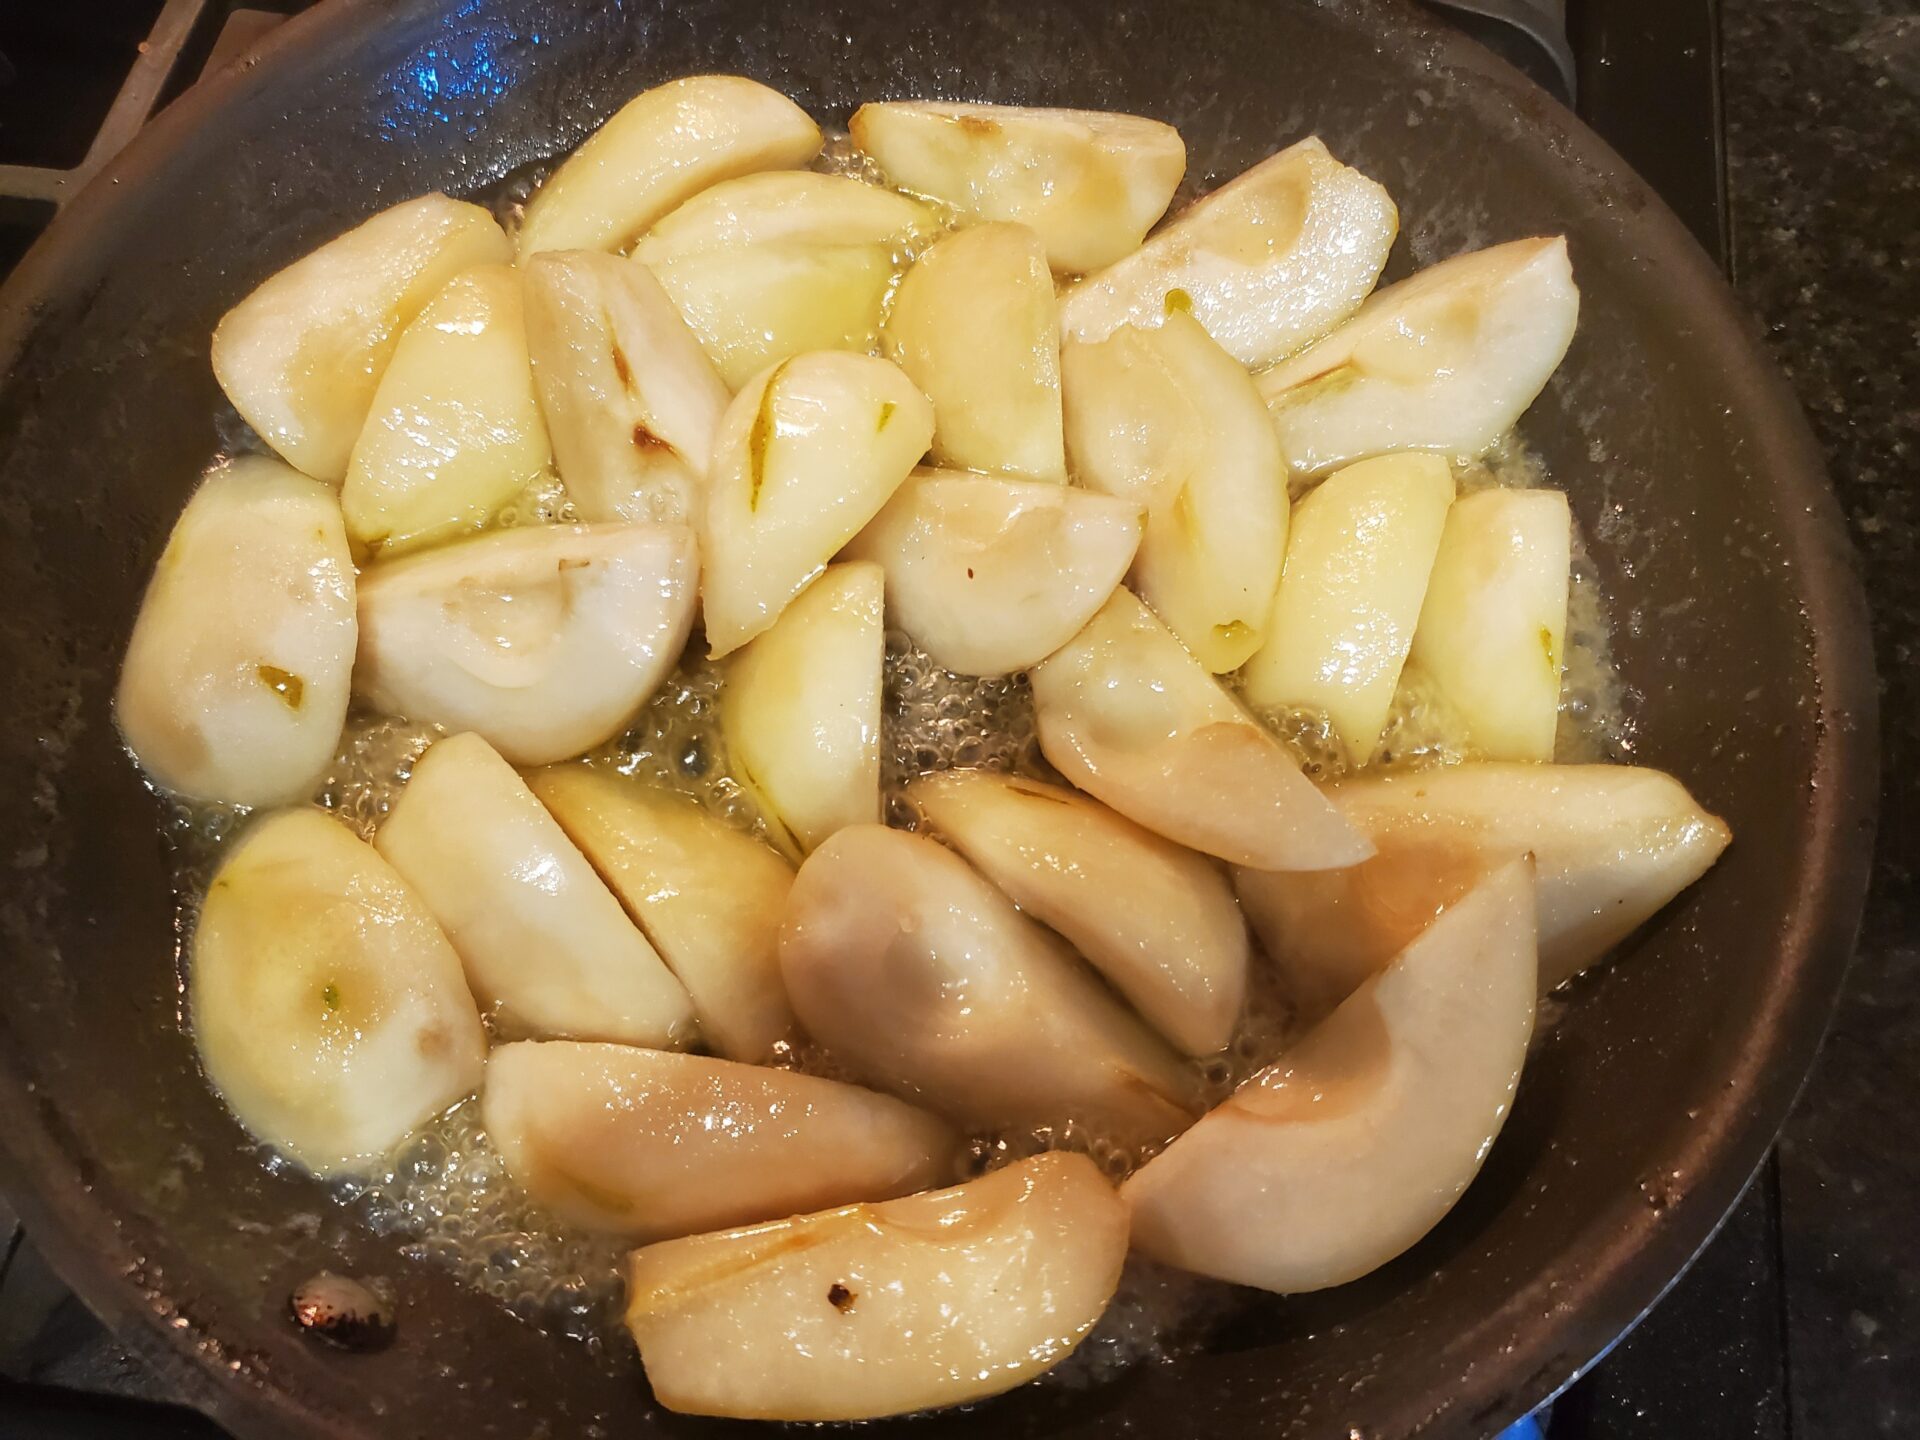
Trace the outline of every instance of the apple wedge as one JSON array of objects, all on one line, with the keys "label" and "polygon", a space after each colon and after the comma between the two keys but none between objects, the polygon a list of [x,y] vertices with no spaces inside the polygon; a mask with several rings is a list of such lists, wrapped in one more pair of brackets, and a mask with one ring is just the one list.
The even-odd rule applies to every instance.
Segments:
[{"label": "apple wedge", "polygon": [[490,213],[478,206],[431,193],[381,212],[276,273],[225,315],[212,335],[214,376],[238,411],[272,448],[302,472],[337,484],[343,479],[374,399],[375,390],[401,332],[454,275],[473,266],[510,260],[512,247]]},{"label": "apple wedge", "polygon": [[1385,188],[1335,159],[1317,137],[1310,137],[1268,158],[1194,203],[1137,250],[1071,287],[1061,301],[1061,324],[1068,340],[1102,341],[1125,323],[1151,329],[1170,310],[1187,308],[1223,348],[1245,367],[1265,366],[1325,334],[1359,307],[1378,280],[1397,232],[1398,214]]},{"label": "apple wedge", "polygon": [[525,265],[527,331],[533,371],[561,479],[582,518],[591,521],[638,520],[695,524],[700,512],[715,431],[732,396],[669,298],[649,272],[615,257],[587,250],[541,252]]},{"label": "apple wedge", "polygon": [[1010,481],[923,468],[915,473],[842,554],[879,563],[885,570],[889,621],[909,634],[943,668],[961,674],[994,676],[1027,669],[1070,640],[1122,582],[1141,536],[1141,513],[1136,502],[1049,483]]},{"label": "apple wedge", "polygon": [[635,1252],[628,1262],[626,1315],[656,1400],[680,1413],[785,1421],[867,1420],[974,1401],[1021,1385],[1065,1359],[1090,1332],[1116,1291],[1127,1248],[1127,1213],[1092,1161],[1078,1154],[1049,1152],[951,1189],[794,1218],[744,1230],[664,1242]]},{"label": "apple wedge", "polygon": [[694,535],[683,526],[633,523],[589,526],[539,526],[507,530],[369,567],[359,582],[360,651],[354,678],[357,691],[375,708],[452,730],[474,730],[517,764],[534,765],[570,758],[614,736],[677,662],[689,635],[697,591]]},{"label": "apple wedge", "polygon": [[573,1224],[646,1242],[776,1218],[857,1200],[883,1200],[936,1185],[951,1177],[959,1153],[958,1138],[942,1120],[897,1100],[834,1080],[725,1060],[617,1045],[557,1041],[507,1043],[488,1059],[482,1101],[482,1122],[515,1179],[534,1199]]},{"label": "apple wedge", "polygon": [[681,78],[644,91],[616,112],[563,162],[528,203],[518,237],[518,254],[523,261],[539,252],[570,249],[621,250],[694,194],[722,181],[757,171],[801,167],[819,152],[822,137],[816,124],[789,99],[764,85],[738,76],[706,75]]},{"label": "apple wedge", "polygon": [[1244,711],[1136,596],[1122,587],[1075,639],[1031,672],[1039,739],[1047,759],[1071,782],[1138,824],[1173,841],[1235,863],[1274,869],[1323,869],[1354,865],[1372,853],[1372,847],[1311,784],[1288,751]]},{"label": "apple wedge", "polygon": [[887,352],[934,404],[933,458],[941,464],[1051,482],[1065,481],[1059,366],[1060,331],[1053,283],[1038,235],[1021,225],[985,224],[952,233],[931,246],[907,272],[896,292],[884,331]]},{"label": "apple wedge", "polygon": [[1157,1144],[1191,1123],[1195,1086],[1175,1054],[1100,986],[1076,958],[956,855],[930,839],[871,824],[842,829],[803,863],[791,892],[780,940],[781,967],[795,1012],[808,1033],[868,1082],[979,1128],[1077,1125],[1126,1145]]},{"label": "apple wedge", "polygon": [[1232,891],[1218,867],[1069,789],[991,772],[954,770],[920,777],[906,791],[941,836],[1026,913],[1063,936],[1167,1039],[1190,1055],[1209,1055],[1227,1046],[1239,1018],[1246,985],[1249,940]]},{"label": "apple wedge", "polygon": [[1386,451],[1427,450],[1454,457],[1480,455],[1511,429],[1551,377],[1570,345],[1577,321],[1578,299],[1565,238],[1520,240],[1448,259],[1378,292],[1336,332],[1256,377],[1293,473],[1307,476]]},{"label": "apple wedge", "polygon": [[437,742],[423,754],[375,839],[376,849],[423,899],[458,952],[474,995],[506,1034],[609,1040],[663,1047],[683,1047],[696,1036],[695,1016],[687,994],[585,859],[506,761],[476,734],[460,734]]},{"label": "apple wedge", "polygon": [[721,1056],[750,1063],[766,1063],[792,1034],[795,1022],[779,971],[777,941],[780,920],[793,875],[792,867],[763,843],[711,815],[689,796],[655,788],[616,773],[574,765],[541,769],[525,777],[530,788],[601,875],[689,993],[704,1038]]},{"label": "apple wedge", "polygon": [[339,499],[350,537],[366,551],[396,553],[474,530],[553,464],[548,433],[533,386],[520,278],[508,264],[486,264],[460,273],[426,305],[400,335],[376,390],[366,425],[354,447]]},{"label": "apple wedge", "polygon": [[1185,172],[1186,151],[1178,131],[1164,123],[1124,113],[937,101],[865,103],[848,124],[852,139],[902,189],[942,201],[968,222],[1012,222],[1027,225],[1041,237],[1051,268],[1071,275],[1098,269],[1135,250],[1165,211]]},{"label": "apple wedge", "polygon": [[356,644],[355,575],[339,508],[332,490],[269,457],[251,456],[211,470],[180,514],[149,583],[129,641],[116,694],[116,717],[127,744],[157,786],[189,798],[253,807],[305,799],[324,775],[343,732]]},{"label": "apple wedge", "polygon": [[1246,666],[1244,694],[1262,709],[1300,708],[1325,714],[1353,766],[1367,765],[1377,749],[1411,645],[1456,487],[1445,459],[1412,452],[1360,462],[1335,473],[1302,500],[1295,509],[1282,575],[1262,647]]},{"label": "apple wedge", "polygon": [[712,657],[725,656],[765,630],[847,542],[878,513],[926,452],[934,426],[929,402],[898,367],[872,356],[828,351],[804,354],[767,370],[738,394],[724,416],[716,440],[702,539],[704,625]]},{"label": "apple wedge", "polygon": [[1289,515],[1284,460],[1258,392],[1241,365],[1219,347],[1191,315],[1174,310],[1156,330],[1123,325],[1101,343],[1068,343],[1061,352],[1067,451],[1080,484],[1145,506],[1148,519],[1131,580],[1134,588],[1210,672],[1221,673],[1238,669],[1262,644],[1287,541]]},{"label": "apple wedge", "polygon": [[722,183],[692,198],[640,240],[632,257],[657,275],[729,386],[739,387],[768,366],[806,351],[830,349],[869,351],[878,345],[884,304],[903,262],[903,246],[938,227],[930,208],[905,196],[844,176],[798,171],[757,174]]},{"label": "apple wedge", "polygon": [[884,576],[876,564],[852,562],[831,566],[800,595],[773,626],[729,662],[721,713],[722,729],[734,777],[755,797],[777,844],[796,860],[843,826],[877,821],[880,816],[880,728],[884,649]]},{"label": "apple wedge", "polygon": [[1326,787],[1330,799],[1377,847],[1377,856],[1354,869],[1307,877],[1236,870],[1234,880],[1248,917],[1274,961],[1285,969],[1304,1011],[1318,1014],[1338,1003],[1488,872],[1516,856],[1532,854],[1536,865],[1541,993],[1546,993],[1603,955],[1707,871],[1730,841],[1729,830],[1669,775],[1640,767],[1470,763],[1415,772],[1349,778]]},{"label": "apple wedge", "polygon": [[216,1089],[249,1133],[318,1174],[351,1173],[369,1168],[417,1127],[478,1087],[486,1054],[486,1037],[455,953],[422,903],[371,847],[319,810],[301,808],[272,813],[249,824],[208,887],[194,931],[188,978],[188,1003],[200,1062]]},{"label": "apple wedge", "polygon": [[1528,863],[1520,859],[1494,871],[1290,1050],[1128,1179],[1120,1192],[1131,1209],[1133,1245],[1154,1259],[1227,1281],[1282,1293],[1315,1291],[1353,1281],[1409,1249],[1449,1211],[1471,1182],[1506,1119],[1532,1033],[1535,1013],[1533,895]]}]

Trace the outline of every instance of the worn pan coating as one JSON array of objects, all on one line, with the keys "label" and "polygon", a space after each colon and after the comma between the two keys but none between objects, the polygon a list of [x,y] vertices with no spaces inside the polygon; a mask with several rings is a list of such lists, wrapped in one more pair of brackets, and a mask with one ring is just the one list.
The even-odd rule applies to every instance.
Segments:
[{"label": "worn pan coating", "polygon": [[[1575,996],[1526,1076],[1511,1122],[1459,1210],[1412,1253],[1368,1281],[1307,1300],[1255,1299],[1198,1353],[1091,1389],[1040,1388],[914,1425],[914,1435],[1148,1437],[1478,1435],[1527,1410],[1602,1352],[1664,1291],[1739,1195],[1798,1090],[1825,1023],[1857,924],[1872,825],[1874,694],[1862,596],[1810,434],[1714,269],[1659,201],[1595,138],[1511,71],[1390,0],[976,0],[957,6],[839,0],[780,7],[755,0],[338,0],[288,25],[255,63],[207,83],[166,114],[52,227],[0,299],[0,654],[11,700],[0,723],[0,811],[9,821],[0,909],[0,1142],[17,1208],[64,1275],[188,1398],[239,1433],[262,1436],[693,1434],[723,1428],[660,1413],[631,1366],[605,1369],[366,1235],[308,1179],[268,1173],[206,1089],[179,1027],[172,898],[155,813],[109,721],[110,686],[144,580],[195,476],[219,446],[206,339],[219,314],[271,271],[373,210],[431,187],[466,193],[572,143],[637,89],[689,71],[750,73],[836,121],[866,97],[944,95],[1137,110],[1178,124],[1204,186],[1311,130],[1392,189],[1405,220],[1395,268],[1517,235],[1567,230],[1585,299],[1573,353],[1522,427],[1572,499],[1612,603],[1636,721],[1632,758],[1678,772],[1738,837],[1717,871]],[[385,1354],[352,1357],[313,1346],[283,1319],[289,1285],[321,1266],[391,1276],[400,1295],[399,1339]]]}]

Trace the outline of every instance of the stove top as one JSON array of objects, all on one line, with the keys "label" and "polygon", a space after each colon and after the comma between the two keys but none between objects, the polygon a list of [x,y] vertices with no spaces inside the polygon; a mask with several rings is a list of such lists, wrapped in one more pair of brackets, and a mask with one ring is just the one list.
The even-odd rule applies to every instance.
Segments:
[{"label": "stove top", "polygon": [[[207,73],[236,59],[307,0],[88,0],[79,6],[19,5],[0,10],[0,278],[13,266],[58,209],[161,106]],[[1777,1168],[1770,1161],[1720,1234],[1690,1272],[1627,1340],[1523,1431],[1553,1440],[1613,1440],[1690,1433],[1699,1440],[1789,1440]],[[1564,98],[1645,177],[1724,266],[1728,253],[1716,0],[1432,0],[1432,5]],[[224,1432],[178,1405],[56,1278],[12,1213],[0,1201],[0,1436],[16,1440],[218,1440]]]}]

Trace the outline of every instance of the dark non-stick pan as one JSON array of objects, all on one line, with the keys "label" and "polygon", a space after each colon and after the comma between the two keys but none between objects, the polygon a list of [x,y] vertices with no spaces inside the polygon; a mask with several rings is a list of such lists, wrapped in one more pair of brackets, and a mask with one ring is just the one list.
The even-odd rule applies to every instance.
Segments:
[{"label": "dark non-stick pan", "polygon": [[[1863,600],[1810,436],[1711,265],[1664,208],[1598,140],[1515,74],[1391,0],[975,0],[960,6],[885,0],[464,0],[340,0],[288,25],[255,64],[206,84],[160,119],[45,235],[0,302],[0,654],[8,701],[1,723],[0,1137],[18,1210],[69,1280],[194,1402],[239,1432],[264,1436],[693,1434],[723,1428],[660,1413],[636,1370],[547,1337],[429,1266],[407,1263],[310,1179],[269,1171],[205,1086],[180,1027],[174,910],[154,806],[117,741],[108,706],[119,653],[167,527],[220,440],[206,342],[217,316],[269,273],[372,211],[430,188],[469,193],[573,143],[639,88],[695,70],[753,74],[831,121],[869,97],[940,95],[1137,110],[1180,126],[1201,188],[1311,131],[1391,189],[1404,215],[1397,271],[1488,241],[1567,231],[1584,297],[1578,340],[1522,429],[1570,496],[1612,606],[1633,721],[1630,758],[1677,772],[1737,837],[1719,867],[1603,971],[1579,983],[1525,1077],[1511,1121],[1465,1202],[1413,1253],[1360,1285],[1296,1301],[1255,1297],[1196,1353],[1090,1388],[1041,1387],[914,1425],[918,1436],[1480,1435],[1542,1400],[1623,1333],[1700,1248],[1753,1172],[1806,1073],[1851,946],[1871,835],[1875,703]],[[390,1277],[399,1297],[398,1339],[385,1353],[353,1356],[314,1345],[284,1319],[289,1285],[320,1267]]]}]

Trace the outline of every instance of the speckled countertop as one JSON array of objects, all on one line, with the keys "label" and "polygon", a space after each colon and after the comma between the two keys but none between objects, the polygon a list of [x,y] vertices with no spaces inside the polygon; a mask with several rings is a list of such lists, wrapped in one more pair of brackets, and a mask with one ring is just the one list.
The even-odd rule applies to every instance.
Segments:
[{"label": "speckled countertop", "polygon": [[1794,1440],[1920,1436],[1920,375],[1920,12],[1910,0],[1721,0],[1724,96],[1733,274],[1737,290],[1766,325],[1773,352],[1793,381],[1826,453],[1862,562],[1871,604],[1883,700],[1883,796],[1878,865],[1859,950],[1824,1053],[1782,1141],[1777,1174],[1787,1368],[1786,1401]]}]

